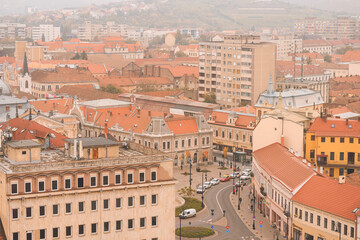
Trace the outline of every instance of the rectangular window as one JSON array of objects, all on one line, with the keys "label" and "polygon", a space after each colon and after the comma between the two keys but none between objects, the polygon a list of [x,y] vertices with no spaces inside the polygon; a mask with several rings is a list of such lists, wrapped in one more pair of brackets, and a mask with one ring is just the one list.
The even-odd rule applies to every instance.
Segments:
[{"label": "rectangular window", "polygon": [[348,226],[344,224],[344,230],[343,234],[346,235],[348,235]]},{"label": "rectangular window", "polygon": [[42,217],[46,215],[46,207],[44,206],[40,206],[39,209],[39,216]]},{"label": "rectangular window", "polygon": [[12,235],[13,238],[11,239],[15,240],[19,240],[19,232],[14,232]]},{"label": "rectangular window", "polygon": [[153,205],[157,204],[157,195],[155,194],[154,193],[151,197],[152,201],[151,199]]},{"label": "rectangular window", "polygon": [[344,138],[342,136],[340,139],[340,143],[344,143]]},{"label": "rectangular window", "polygon": [[59,181],[55,180],[50,181],[52,182],[51,187],[52,185],[52,191],[54,191],[58,190],[58,182]]},{"label": "rectangular window", "polygon": [[97,232],[97,223],[92,223],[91,226],[91,234],[96,234]]},{"label": "rectangular window", "polygon": [[334,143],[335,142],[335,138],[333,137],[331,137],[331,143]]},{"label": "rectangular window", "polygon": [[308,221],[308,213],[309,212],[305,211],[305,221]]},{"label": "rectangular window", "polygon": [[140,228],[144,228],[146,223],[145,224],[146,220],[145,218],[140,218]]},{"label": "rectangular window", "polygon": [[315,158],[315,150],[310,150],[310,158]]},{"label": "rectangular window", "polygon": [[141,196],[140,197],[140,206],[145,206],[145,199],[146,199],[144,195],[143,195]]},{"label": "rectangular window", "polygon": [[40,234],[40,239],[46,239],[46,229],[40,229],[40,233],[39,236]]},{"label": "rectangular window", "polygon": [[313,223],[313,213],[310,213],[310,223]]},{"label": "rectangular window", "polygon": [[115,184],[121,184],[121,175],[120,174],[116,174],[115,177]]},{"label": "rectangular window", "polygon": [[72,235],[72,226],[66,226],[66,237],[71,237]]},{"label": "rectangular window", "polygon": [[122,220],[117,220],[116,223],[116,230],[119,231],[122,229]]},{"label": "rectangular window", "polygon": [[328,219],[326,218],[324,218],[324,228],[327,229],[328,227]]},{"label": "rectangular window", "polygon": [[25,185],[25,193],[31,193],[32,189],[31,186],[31,182],[26,182]]},{"label": "rectangular window", "polygon": [[53,237],[54,238],[59,238],[59,228],[53,228],[53,235],[52,233]]},{"label": "rectangular window", "polygon": [[353,239],[354,235],[354,227],[351,227],[350,232],[350,237],[352,237]]},{"label": "rectangular window", "polygon": [[91,201],[91,209],[92,211],[96,211],[97,209],[97,202],[98,201],[95,200]]},{"label": "rectangular window", "polygon": [[133,207],[134,205],[134,197],[128,197],[128,207]]},{"label": "rectangular window", "polygon": [[26,234],[26,240],[32,240],[32,231],[27,231]]},{"label": "rectangular window", "polygon": [[54,204],[53,207],[53,215],[58,215],[59,213],[59,205],[58,204]]},{"label": "rectangular window", "polygon": [[65,179],[65,189],[71,189],[71,179]]},{"label": "rectangular window", "polygon": [[66,214],[70,214],[72,211],[72,207],[71,203],[66,203],[65,206],[65,212]]},{"label": "rectangular window", "polygon": [[122,207],[122,203],[121,198],[116,198],[116,208],[121,208]]},{"label": "rectangular window", "polygon": [[166,148],[166,142],[163,142],[163,150],[167,149]]},{"label": "rectangular window", "polygon": [[128,219],[128,229],[133,229],[134,227],[134,219]]},{"label": "rectangular window", "polygon": [[109,184],[109,176],[105,175],[104,177],[103,175],[102,182],[103,187],[104,186],[108,186]]},{"label": "rectangular window", "polygon": [[92,187],[96,187],[97,186],[96,181],[97,183],[96,178],[96,176],[91,176],[90,179],[90,186]]},{"label": "rectangular window", "polygon": [[141,182],[145,182],[145,173],[144,172],[140,172],[139,175],[139,181]]},{"label": "rectangular window", "polygon": [[349,143],[354,143],[354,139],[353,138],[349,138]]},{"label": "rectangular window", "polygon": [[152,226],[157,226],[157,216],[153,216],[152,219]]},{"label": "rectangular window", "polygon": [[31,207],[27,207],[26,210],[26,218],[31,218],[32,216],[32,208]]},{"label": "rectangular window", "polygon": [[185,147],[185,140],[182,140],[182,147]]},{"label": "rectangular window", "polygon": [[110,230],[110,222],[104,222],[104,232],[109,232]]},{"label": "rectangular window", "polygon": [[340,152],[340,160],[344,160],[344,152]]},{"label": "rectangular window", "polygon": [[311,135],[311,141],[315,141],[315,135]]},{"label": "rectangular window", "polygon": [[78,188],[84,188],[84,178],[82,177],[78,177],[77,180],[77,184]]},{"label": "rectangular window", "polygon": [[321,142],[325,142],[325,137],[321,137]]},{"label": "rectangular window", "polygon": [[320,226],[321,224],[321,216],[318,215],[317,218],[317,225]]},{"label": "rectangular window", "polygon": [[109,208],[109,199],[104,199],[103,202],[103,206],[104,210],[108,210]]},{"label": "rectangular window", "polygon": [[335,231],[335,222],[333,219],[331,222],[331,230],[334,231]]},{"label": "rectangular window", "polygon": [[188,147],[191,147],[191,139],[188,139]]},{"label": "rectangular window", "polygon": [[82,224],[78,226],[78,234],[80,235],[84,235],[85,233],[85,226],[86,225]]},{"label": "rectangular window", "polygon": [[12,219],[14,220],[18,219],[19,215],[18,214],[18,209],[12,209]]},{"label": "rectangular window", "polygon": [[133,174],[132,173],[128,173],[127,176],[127,182],[128,184],[133,183]]},{"label": "rectangular window", "polygon": [[45,182],[43,181],[39,181],[38,184],[38,191],[41,192],[45,191]]},{"label": "rectangular window", "polygon": [[12,185],[11,183],[11,194],[17,194],[18,192],[18,187],[17,183],[13,183]]},{"label": "rectangular window", "polygon": [[295,207],[295,215],[298,215],[298,208]]},{"label": "rectangular window", "polygon": [[85,206],[83,201],[82,201],[78,203],[78,209],[79,213],[82,212],[84,212],[84,206]]},{"label": "rectangular window", "polygon": [[299,210],[299,219],[302,219],[302,210]]},{"label": "rectangular window", "polygon": [[151,173],[151,181],[156,181],[157,179],[157,172],[153,171]]},{"label": "rectangular window", "polygon": [[335,159],[334,155],[335,153],[334,152],[330,152],[330,160],[334,160]]}]

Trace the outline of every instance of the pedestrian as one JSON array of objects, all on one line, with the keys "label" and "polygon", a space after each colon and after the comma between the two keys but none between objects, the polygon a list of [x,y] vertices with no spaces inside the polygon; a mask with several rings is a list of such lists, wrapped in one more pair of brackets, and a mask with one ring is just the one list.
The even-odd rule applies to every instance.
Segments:
[{"label": "pedestrian", "polygon": [[221,178],[221,172],[219,172],[219,178]]},{"label": "pedestrian", "polygon": [[183,170],[183,165],[181,165],[181,170]]}]

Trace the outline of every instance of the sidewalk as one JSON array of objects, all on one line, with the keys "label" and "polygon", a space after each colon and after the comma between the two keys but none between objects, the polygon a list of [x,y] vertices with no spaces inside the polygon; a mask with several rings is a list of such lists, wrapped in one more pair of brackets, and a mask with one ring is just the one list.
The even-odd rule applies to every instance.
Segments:
[{"label": "sidewalk", "polygon": [[[251,211],[251,199],[249,198],[250,188],[250,182],[247,182],[247,185],[243,189],[240,194],[242,201],[240,205],[240,210],[238,210],[238,194],[230,194],[230,200],[234,208],[238,214],[241,219],[256,236],[263,240],[273,240],[275,231],[272,227],[268,220],[263,216],[256,207],[255,214],[255,230],[253,230],[253,211]],[[260,227],[260,221],[262,221],[262,227]]]}]

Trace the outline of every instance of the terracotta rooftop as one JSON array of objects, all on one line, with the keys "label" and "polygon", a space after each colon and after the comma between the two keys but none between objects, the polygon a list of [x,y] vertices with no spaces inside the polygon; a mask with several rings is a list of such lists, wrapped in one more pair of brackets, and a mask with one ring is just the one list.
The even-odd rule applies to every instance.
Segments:
[{"label": "terracotta rooftop", "polygon": [[171,91],[157,91],[145,92],[141,92],[137,94],[142,95],[143,95],[159,97],[175,96],[179,96],[178,95],[183,93],[183,91],[178,90],[175,90]]},{"label": "terracotta rooftop", "polygon": [[135,86],[143,84],[149,85],[147,84],[156,85],[172,85],[173,83],[169,78],[165,77],[131,77],[111,76],[107,76],[105,77],[99,78],[100,84],[102,86],[106,86],[110,84],[114,85],[116,87],[120,87]]},{"label": "terracotta rooftop", "polygon": [[343,113],[352,112],[352,111],[349,107],[345,106],[342,106],[340,107],[329,109],[329,114],[334,115],[340,114]]},{"label": "terracotta rooftop", "polygon": [[307,47],[322,46],[331,46],[331,43],[330,45],[329,41],[322,39],[314,39],[312,40],[303,40],[302,43],[303,47]]},{"label": "terracotta rooftop", "polygon": [[199,75],[199,71],[198,67],[184,66],[179,65],[175,66],[165,65],[160,65],[161,68],[165,68],[169,69],[171,73],[172,73],[174,77],[181,77],[185,75],[192,76],[190,75],[194,75],[196,77],[200,76]]},{"label": "terracotta rooftop", "polygon": [[0,129],[4,130],[7,126],[10,128],[13,135],[12,140],[21,140],[40,139],[45,140],[46,136],[50,136],[50,148],[60,148],[64,147],[66,137],[36,122],[29,120],[19,118],[15,118],[10,120],[6,123],[1,123]]},{"label": "terracotta rooftop", "polygon": [[[256,116],[242,115],[240,115],[236,114],[237,118],[236,119],[235,125],[232,127],[240,128],[244,128],[253,130],[255,128],[256,120]],[[214,120],[213,121],[209,121],[210,124],[223,125],[232,125],[227,123],[230,113],[230,111],[214,110],[211,115],[212,116]]]},{"label": "terracotta rooftop", "polygon": [[98,80],[94,78],[90,72],[89,70],[79,68],[75,69],[66,67],[58,67],[54,70],[36,70],[31,73],[32,80],[33,82],[46,83],[75,83],[73,84],[80,83],[98,83]]},{"label": "terracotta rooftop", "polygon": [[191,117],[184,117],[182,118],[169,118],[165,120],[166,123],[168,127],[175,135],[180,134],[184,134],[197,133],[198,131],[198,129],[195,118]]},{"label": "terracotta rooftop", "polygon": [[103,99],[117,99],[118,95],[119,94],[113,94],[96,89],[95,90],[93,85],[66,85],[56,91],[56,95],[59,96],[72,97],[76,96],[78,99],[86,101],[92,100]]},{"label": "terracotta rooftop", "polygon": [[357,113],[360,113],[360,101],[356,101],[358,102],[353,102],[346,105],[350,108],[350,109]]},{"label": "terracotta rooftop", "polygon": [[135,62],[138,66],[143,67],[146,65],[170,65],[175,66],[180,64],[187,63],[198,64],[198,57],[182,57],[178,58],[171,59],[167,58],[156,58],[140,59],[136,59]]},{"label": "terracotta rooftop", "polygon": [[293,201],[332,214],[354,221],[355,219],[354,209],[359,208],[360,204],[360,186],[357,186],[346,183],[341,184],[340,185],[338,181],[318,176],[313,176],[292,198]]},{"label": "terracotta rooftop", "polygon": [[320,117],[315,119],[315,120],[310,127],[308,131],[310,133],[315,133],[316,136],[323,136],[344,137],[360,137],[360,121],[354,120],[348,120],[337,118],[320,118]]},{"label": "terracotta rooftop", "polygon": [[291,191],[294,191],[313,176],[315,175],[315,171],[310,167],[303,163],[301,158],[294,155],[295,154],[290,153],[288,149],[282,146],[278,143],[273,143],[273,144],[255,151],[253,152],[253,156],[257,164],[269,174],[273,178],[283,185]]},{"label": "terracotta rooftop", "polygon": [[360,61],[360,51],[347,51],[341,58],[341,62],[347,62]]},{"label": "terracotta rooftop", "polygon": [[327,69],[341,69],[348,70],[349,66],[348,64],[337,64],[329,62],[323,62],[325,63],[321,63],[319,66],[322,68]]},{"label": "terracotta rooftop", "polygon": [[[294,76],[294,61],[277,61],[276,64],[276,70],[280,75],[285,76],[289,74],[293,76]],[[326,72],[325,71],[324,69],[318,66],[312,65],[304,65],[303,68],[303,75],[305,76],[322,75]],[[297,77],[300,77],[301,75],[302,70],[300,65],[295,65],[295,72]]]},{"label": "terracotta rooftop", "polygon": [[35,100],[30,101],[29,103],[38,111],[44,112],[57,111],[58,113],[69,114],[70,110],[73,108],[74,100],[71,98],[57,98],[55,99]]},{"label": "terracotta rooftop", "polygon": [[360,186],[360,172],[358,171],[359,172],[355,172],[347,175],[346,178],[346,183],[348,183],[354,185]]}]

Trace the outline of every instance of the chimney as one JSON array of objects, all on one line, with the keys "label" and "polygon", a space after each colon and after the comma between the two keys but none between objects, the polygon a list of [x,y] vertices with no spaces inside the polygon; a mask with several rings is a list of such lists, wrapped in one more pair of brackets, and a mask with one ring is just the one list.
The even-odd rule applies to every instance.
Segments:
[{"label": "chimney", "polygon": [[74,147],[73,154],[74,158],[78,157],[77,156],[77,142],[79,141],[75,140],[74,139],[74,144],[73,149]]},{"label": "chimney", "polygon": [[148,116],[151,117],[151,111],[148,111]]},{"label": "chimney", "polygon": [[246,113],[249,113],[249,105],[247,105],[246,108]]},{"label": "chimney", "polygon": [[348,121],[350,120],[346,119],[346,125],[348,125]]},{"label": "chimney", "polygon": [[105,136],[107,139],[108,129],[108,123],[105,123],[104,134],[107,136]]},{"label": "chimney", "polygon": [[83,147],[82,140],[80,140],[79,143],[79,159],[82,159],[84,156],[83,151]]},{"label": "chimney", "polygon": [[344,176],[339,176],[339,184],[345,183],[346,181],[346,177]]},{"label": "chimney", "polygon": [[281,135],[281,145],[284,146],[284,135]]}]

